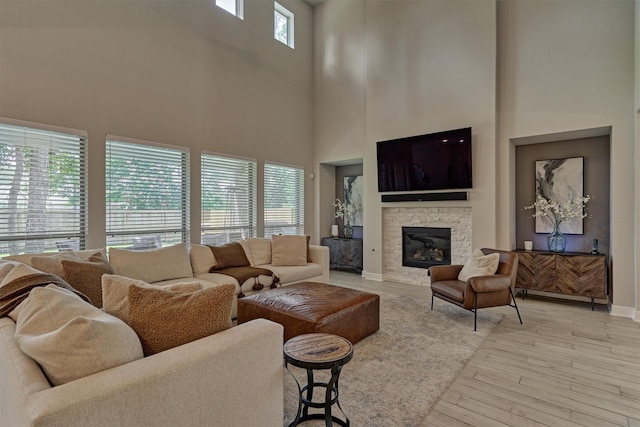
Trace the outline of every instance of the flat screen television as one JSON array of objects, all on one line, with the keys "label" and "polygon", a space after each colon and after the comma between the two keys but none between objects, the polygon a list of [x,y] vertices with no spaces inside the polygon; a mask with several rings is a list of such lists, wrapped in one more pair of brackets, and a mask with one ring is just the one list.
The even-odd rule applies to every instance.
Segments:
[{"label": "flat screen television", "polygon": [[472,188],[472,132],[470,127],[459,129],[378,142],[377,146],[378,192],[420,191],[465,189]]}]

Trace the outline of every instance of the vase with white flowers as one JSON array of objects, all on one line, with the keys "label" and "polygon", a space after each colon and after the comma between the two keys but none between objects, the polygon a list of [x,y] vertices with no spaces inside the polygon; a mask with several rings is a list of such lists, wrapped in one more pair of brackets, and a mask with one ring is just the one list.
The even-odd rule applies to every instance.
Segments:
[{"label": "vase with white flowers", "polygon": [[337,198],[336,198],[333,204],[335,208],[335,217],[343,219],[344,226],[343,227],[343,233],[345,238],[352,238],[353,234],[353,229],[350,225],[351,218],[355,213],[355,208],[350,204],[348,204]]},{"label": "vase with white flowers", "polygon": [[547,237],[548,249],[552,252],[564,252],[566,248],[566,238],[560,230],[560,224],[564,221],[575,219],[581,219],[586,217],[585,206],[591,199],[592,197],[588,195],[584,197],[573,198],[561,203],[545,198],[538,194],[536,200],[532,205],[526,206],[523,209],[536,209],[532,216],[535,217],[541,217],[545,218],[549,221],[553,228],[552,232]]}]

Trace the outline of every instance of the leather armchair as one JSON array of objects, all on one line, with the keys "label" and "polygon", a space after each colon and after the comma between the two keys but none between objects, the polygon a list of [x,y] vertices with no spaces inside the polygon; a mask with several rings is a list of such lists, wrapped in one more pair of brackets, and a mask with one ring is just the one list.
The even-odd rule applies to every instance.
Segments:
[{"label": "leather armchair", "polygon": [[429,275],[431,279],[431,288],[432,292],[431,309],[433,309],[433,301],[436,297],[474,312],[474,331],[477,331],[477,309],[505,305],[509,305],[515,308],[521,325],[522,321],[514,296],[514,290],[518,266],[518,254],[514,252],[484,248],[480,250],[486,255],[493,253],[500,253],[499,265],[495,275],[471,277],[466,283],[457,279],[463,265],[453,265],[433,266],[429,268]]}]

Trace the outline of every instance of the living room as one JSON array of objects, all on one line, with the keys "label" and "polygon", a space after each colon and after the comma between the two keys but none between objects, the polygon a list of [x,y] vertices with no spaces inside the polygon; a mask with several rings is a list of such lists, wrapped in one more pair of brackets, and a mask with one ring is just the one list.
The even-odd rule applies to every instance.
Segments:
[{"label": "living room", "polygon": [[[637,1],[534,1],[326,0],[313,7],[301,0],[279,1],[295,15],[295,49],[273,40],[273,2],[260,0],[244,0],[244,20],[216,7],[214,1],[113,2],[100,0],[31,2],[0,0],[0,117],[8,122],[83,131],[88,137],[88,248],[105,247],[105,139],[109,135],[187,148],[191,155],[190,241],[200,242],[200,152],[212,152],[257,160],[259,177],[266,161],[298,166],[305,170],[305,229],[315,243],[330,233],[330,226],[335,223],[336,168],[361,167],[364,179],[364,278],[393,281],[385,256],[384,223],[388,209],[463,208],[469,212],[472,231],[465,254],[478,247],[522,248],[517,232],[523,206],[517,203],[516,147],[585,138],[605,138],[610,148],[610,193],[594,195],[610,205],[607,236],[611,293],[610,314],[640,321],[640,256],[636,242],[640,241],[640,167],[638,110],[640,106],[640,8]],[[382,203],[376,186],[376,141],[472,126],[474,182],[467,201]],[[258,184],[258,212],[262,194]]]}]

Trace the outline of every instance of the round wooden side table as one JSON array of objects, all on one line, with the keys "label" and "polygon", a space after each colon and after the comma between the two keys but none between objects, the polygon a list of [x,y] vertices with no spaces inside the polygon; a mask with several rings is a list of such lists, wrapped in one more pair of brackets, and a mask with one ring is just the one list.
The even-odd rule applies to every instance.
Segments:
[{"label": "round wooden side table", "polygon": [[[353,358],[353,346],[350,341],[337,335],[322,333],[311,333],[297,336],[288,340],[284,346],[284,353],[285,365],[289,371],[289,364],[307,370],[307,384],[302,386],[291,372],[298,386],[299,392],[299,401],[297,414],[295,419],[288,427],[292,427],[309,420],[324,419],[327,427],[332,426],[334,422],[341,426],[346,427],[350,426],[350,421],[342,409],[339,402],[339,376],[343,366]],[[326,370],[331,369],[331,376],[328,382],[314,382],[314,370]],[[313,392],[315,388],[324,389],[325,395],[324,402],[313,402]],[[332,415],[332,407],[336,403],[346,420],[344,420]],[[309,414],[309,408],[324,408],[324,413]]]}]

